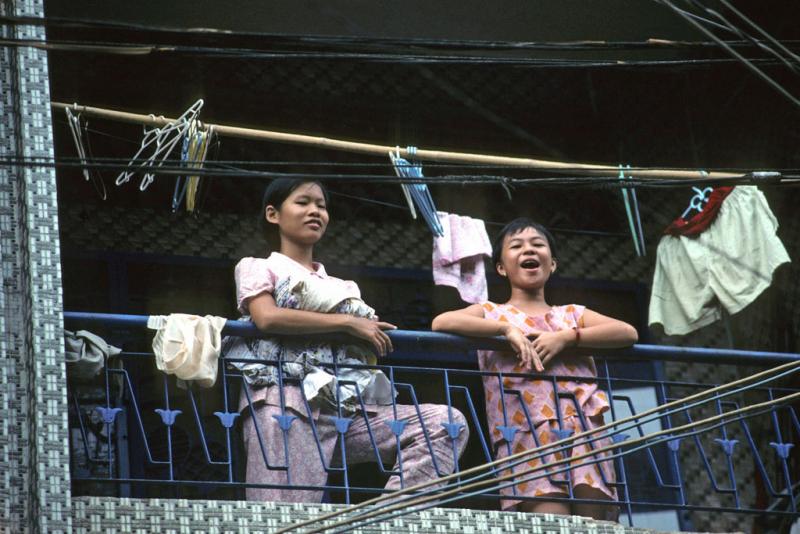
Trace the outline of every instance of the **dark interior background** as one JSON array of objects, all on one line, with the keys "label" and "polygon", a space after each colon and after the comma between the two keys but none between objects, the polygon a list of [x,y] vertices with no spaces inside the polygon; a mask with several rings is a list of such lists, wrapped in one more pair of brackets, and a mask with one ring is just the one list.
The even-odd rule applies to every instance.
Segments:
[{"label": "dark interior background", "polygon": [[[227,57],[159,52],[141,56],[50,51],[51,98],[58,101],[175,117],[199,97],[205,99],[202,121],[402,146],[617,165],[694,168],[798,169],[799,109],[717,48],[709,47],[573,51],[532,50],[451,52],[499,58],[547,58],[615,60],[619,65],[598,67],[552,67],[511,65],[488,61],[474,64],[400,63],[334,58]],[[57,26],[47,29],[51,40],[248,48],[266,51],[346,52],[330,44],[298,43],[292,35],[533,42],[593,40],[641,42],[651,39],[706,41],[704,37],[661,4],[620,0],[378,2],[370,1],[242,1],[227,3],[47,0],[46,16],[174,28],[216,28],[234,33],[197,36],[179,32]],[[134,233],[99,253],[64,245],[64,309],[142,313],[185,312],[236,317],[231,258],[208,260],[130,254],[129,243],[149,239]],[[499,185],[431,185],[437,208],[500,223],[522,214],[556,229],[559,240],[588,231],[623,236],[629,231],[618,189],[516,187],[510,200]],[[429,271],[372,269],[370,265],[337,261],[327,270],[357,280],[382,317],[409,329],[427,329],[433,314],[462,305],[454,290],[431,285]],[[222,138],[210,158],[254,162],[261,171],[347,174],[364,171],[353,164],[374,163],[371,172],[393,175],[386,159],[306,147]],[[138,180],[115,188],[113,171],[99,173],[107,191],[106,201],[75,169],[58,169],[59,208],[94,226],[93,213],[110,208],[144,210],[178,220],[192,215],[169,213],[174,180],[158,179],[145,193],[137,189]],[[590,260],[583,276],[553,281],[550,297],[554,302],[577,301],[637,324],[643,340],[650,339],[646,326],[646,281],[632,278],[625,283],[594,283]],[[354,232],[391,223],[422,225],[405,211],[350,198],[354,196],[403,205],[400,186],[330,182],[332,223]],[[215,178],[207,181],[201,200],[201,212],[209,216],[237,215],[248,220],[257,218],[265,179]],[[640,204],[659,215],[642,219],[652,260],[664,223],[682,212],[692,194],[689,186],[638,190]],[[94,157],[128,158],[138,150],[142,127],[89,117],[89,143]],[[742,5],[748,16],[791,46],[800,36],[798,3],[773,0]],[[796,218],[797,188],[763,188],[781,224]],[[62,112],[54,113],[56,157],[76,156]],[[763,68],[795,94],[800,94],[800,77],[779,65]],[[629,66],[626,60],[721,60],[690,65]],[[777,301],[797,284],[779,276],[770,299]],[[464,173],[466,169],[424,164],[426,176]],[[795,345],[796,332],[790,323],[778,348],[786,351]],[[428,54],[424,47],[394,43],[388,50]],[[782,233],[790,256],[797,257],[797,239]],[[492,278],[492,298],[502,299],[504,287]],[[503,170],[507,176],[536,177],[543,173]],[[145,346],[143,339],[128,339],[126,349]],[[153,380],[152,370],[141,369],[143,385]],[[250,255],[265,255],[266,245],[249,250]],[[371,239],[368,230],[358,240],[365,247]],[[624,254],[605,246],[602,255]]]}]

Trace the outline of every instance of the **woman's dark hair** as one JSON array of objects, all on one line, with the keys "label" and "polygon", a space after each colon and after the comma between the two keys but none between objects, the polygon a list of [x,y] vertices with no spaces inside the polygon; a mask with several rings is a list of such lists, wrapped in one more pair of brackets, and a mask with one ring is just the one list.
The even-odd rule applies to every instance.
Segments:
[{"label": "woman's dark hair", "polygon": [[270,205],[280,208],[284,201],[301,185],[309,183],[319,185],[327,205],[329,199],[327,190],[322,182],[313,179],[291,178],[279,178],[272,181],[267,187],[264,193],[262,201],[261,218],[264,218],[266,207]]},{"label": "woman's dark hair", "polygon": [[503,244],[505,236],[512,236],[528,228],[533,228],[548,241],[552,257],[557,259],[557,249],[556,242],[552,234],[542,225],[529,218],[522,217],[514,220],[503,227],[497,235],[493,243],[493,250],[492,259],[494,267],[500,262]]}]

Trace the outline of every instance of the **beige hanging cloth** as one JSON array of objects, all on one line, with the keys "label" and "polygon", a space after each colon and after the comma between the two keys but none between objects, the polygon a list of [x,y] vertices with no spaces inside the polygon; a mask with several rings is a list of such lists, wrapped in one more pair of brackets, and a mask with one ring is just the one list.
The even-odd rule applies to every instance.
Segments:
[{"label": "beige hanging cloth", "polygon": [[173,374],[178,378],[185,381],[195,381],[199,386],[207,388],[214,385],[217,377],[221,342],[221,332],[226,322],[226,318],[211,316],[203,317],[185,314],[171,314],[167,316],[150,316],[148,320],[148,328],[157,330],[152,344],[158,369],[168,374]]}]

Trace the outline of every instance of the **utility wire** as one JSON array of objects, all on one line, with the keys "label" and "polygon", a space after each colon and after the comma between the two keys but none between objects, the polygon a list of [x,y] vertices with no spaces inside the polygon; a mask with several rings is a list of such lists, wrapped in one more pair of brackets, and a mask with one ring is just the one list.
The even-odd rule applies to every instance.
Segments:
[{"label": "utility wire", "polygon": [[719,0],[721,3],[747,23],[754,29],[785,53],[792,58],[795,62],[800,63],[800,56],[793,52],[767,32],[747,17],[727,0]]},{"label": "utility wire", "polygon": [[[615,176],[564,176],[525,178],[488,174],[448,174],[418,178],[400,178],[396,176],[377,174],[351,174],[316,172],[287,172],[217,168],[210,164],[206,167],[192,170],[192,175],[205,176],[252,178],[256,179],[295,178],[338,182],[400,184],[405,183],[465,185],[472,184],[495,184],[518,185],[558,188],[567,187],[577,187],[615,189],[633,187],[654,188],[717,185],[782,185],[782,174],[774,173],[767,179],[745,174],[737,177],[684,179],[637,178],[621,181]],[[179,165],[128,165],[128,159],[115,163],[83,163],[78,159],[57,162],[36,158],[13,158],[0,158],[0,166],[37,168],[68,168],[116,171],[129,170],[137,174],[149,173],[167,176],[181,176],[186,174],[186,167]]]},{"label": "utility wire", "polygon": [[748,59],[744,57],[718,37],[691,17],[688,16],[678,8],[669,0],[654,0],[665,5],[677,13],[693,26],[700,31],[719,44],[723,49],[743,63],[743,64],[799,108],[800,108],[800,101],[777,82],[767,75],[757,67]]},{"label": "utility wire", "polygon": [[[789,51],[790,57],[786,57],[778,51],[745,32],[736,26],[720,13],[715,10],[709,8],[698,0],[690,0],[696,7],[705,11],[722,22],[730,31],[750,42],[759,48],[772,55],[783,63],[789,68],[797,74],[800,74],[798,67],[797,61],[792,57]],[[779,43],[762,29],[761,32],[768,36],[772,42],[776,43],[781,47]]]},{"label": "utility wire", "polygon": [[[231,170],[239,170],[243,172],[252,172],[245,167],[295,167],[299,166],[312,167],[332,167],[384,169],[392,172],[396,164],[391,163],[355,161],[351,162],[336,161],[238,160],[208,160],[203,163],[212,168],[216,166]],[[547,170],[535,165],[511,164],[449,163],[425,162],[425,168],[447,169],[482,170],[490,169],[516,171],[540,171]],[[0,156],[0,162],[40,163],[69,164],[81,163],[81,159],[76,157],[26,156]],[[787,174],[800,173],[800,167],[785,167],[775,168],[765,171],[750,167],[714,167],[712,171],[729,173],[725,177],[735,177],[736,173],[743,176],[751,173],[762,172]],[[95,157],[90,159],[98,164],[128,164],[132,160],[127,157]],[[574,167],[561,167],[558,171],[573,172],[586,171],[585,167],[578,165]],[[678,173],[694,171],[685,167],[662,167],[661,169]],[[185,161],[177,159],[167,159],[163,162],[169,166],[178,167]],[[632,174],[649,169],[651,167],[626,167],[625,171]],[[132,141],[124,137],[110,136],[115,139],[138,145],[138,141]],[[144,162],[146,158],[133,161],[132,166],[136,166],[138,162]],[[93,128],[91,132],[101,132]],[[611,174],[618,171],[607,171]]]},{"label": "utility wire", "polygon": [[[400,64],[456,64],[553,68],[597,68],[602,67],[617,68],[699,66],[736,63],[736,59],[724,58],[677,59],[650,60],[608,59],[522,58],[495,56],[446,55],[391,53],[307,51],[242,49],[161,44],[147,45],[128,43],[70,41],[0,38],[0,46],[21,47],[31,47],[51,51],[82,53],[97,53],[130,56],[140,56],[154,54],[172,54],[245,59],[286,60],[334,60]],[[752,58],[747,61],[767,66],[778,65],[776,59]]]},{"label": "utility wire", "polygon": [[[77,28],[126,30],[135,32],[166,33],[206,37],[227,38],[253,38],[297,46],[346,46],[361,45],[388,48],[403,46],[419,48],[469,50],[574,50],[680,48],[712,48],[718,46],[712,41],[689,41],[652,38],[644,41],[608,41],[602,40],[548,41],[519,41],[407,38],[338,35],[334,36],[282,34],[209,28],[185,28],[114,22],[90,19],[55,17],[28,17],[0,16],[0,23],[22,25],[31,25],[61,28]],[[728,31],[729,29],[697,15],[681,10],[690,16]],[[729,42],[734,47],[748,46],[745,41]],[[799,41],[786,41],[792,45]]]}]

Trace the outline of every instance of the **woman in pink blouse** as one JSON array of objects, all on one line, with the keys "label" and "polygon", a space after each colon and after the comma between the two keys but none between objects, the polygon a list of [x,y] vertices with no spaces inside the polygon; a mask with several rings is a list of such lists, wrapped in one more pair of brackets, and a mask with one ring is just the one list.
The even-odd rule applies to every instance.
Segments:
[{"label": "woman in pink blouse", "polygon": [[[609,409],[609,399],[592,378],[597,374],[592,357],[570,354],[569,348],[618,348],[634,344],[638,337],[635,329],[627,323],[604,316],[579,305],[551,306],[545,299],[544,286],[556,269],[555,241],[547,229],[527,218],[519,218],[505,226],[494,243],[493,261],[500,276],[507,278],[511,288],[511,298],[504,304],[487,302],[439,315],[432,321],[434,330],[473,336],[505,336],[513,351],[478,351],[480,369],[492,373],[538,373],[531,376],[487,376],[483,378],[488,422],[496,457],[500,458],[555,441],[565,436],[593,429],[603,424],[603,413]],[[551,474],[519,483],[501,490],[504,496],[523,496],[537,498],[525,500],[511,498],[500,501],[503,508],[532,512],[583,515],[601,519],[615,516],[615,506],[565,501],[571,487],[575,499],[616,500],[614,468],[609,460],[587,465],[574,467],[565,473]],[[560,451],[539,460],[535,459],[512,468],[516,472],[534,468],[563,457]],[[610,440],[606,438],[590,443],[579,443],[572,447],[571,454],[577,455],[608,444]],[[582,412],[584,425],[578,412]]]},{"label": "woman in pink blouse", "polygon": [[321,264],[313,260],[314,245],[323,237],[329,221],[327,192],[319,181],[278,179],[271,182],[265,193],[262,212],[269,230],[277,231],[281,249],[266,258],[243,258],[235,268],[238,309],[266,334],[288,335],[279,341],[259,340],[234,345],[255,354],[229,353],[225,356],[275,362],[279,355],[284,364],[279,378],[276,365],[251,363],[240,367],[246,382],[240,401],[247,461],[247,483],[263,485],[246,489],[250,500],[319,502],[323,491],[314,487],[325,486],[329,469],[340,467],[345,455],[347,463],[378,462],[395,466],[385,488],[392,491],[452,473],[469,437],[465,419],[457,409],[435,404],[423,404],[418,407],[392,404],[393,391],[381,373],[371,372],[382,382],[382,401],[371,403],[364,389],[358,386],[366,407],[363,411],[353,397],[348,405],[340,401],[342,391],[331,378],[333,370],[322,364],[348,357],[347,350],[318,341],[313,334],[344,332],[367,343],[381,357],[393,350],[387,331],[395,328],[393,324],[351,314],[338,308],[329,314],[292,306],[292,291],[284,291],[287,281],[306,280],[323,292],[361,300],[357,284],[329,276]]}]

